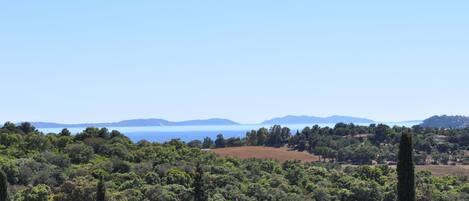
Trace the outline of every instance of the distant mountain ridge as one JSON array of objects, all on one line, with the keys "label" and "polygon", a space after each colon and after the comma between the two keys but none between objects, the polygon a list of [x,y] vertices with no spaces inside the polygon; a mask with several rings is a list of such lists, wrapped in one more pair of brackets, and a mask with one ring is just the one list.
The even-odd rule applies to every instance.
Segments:
[{"label": "distant mountain ridge", "polygon": [[[37,128],[61,128],[94,127],[138,127],[161,126],[188,126],[217,125],[240,125],[240,123],[227,119],[219,118],[215,118],[199,120],[175,121],[169,121],[164,119],[152,118],[147,119],[137,119],[125,120],[117,122],[99,123],[87,123],[67,124],[51,122],[31,122]],[[375,121],[369,119],[356,117],[346,116],[342,116],[336,115],[328,117],[302,116],[296,116],[291,115],[283,117],[275,118],[263,122],[260,124],[304,124],[327,123],[375,123]]]},{"label": "distant mountain ridge", "polygon": [[346,116],[342,116],[336,115],[328,117],[304,116],[296,116],[290,115],[288,116],[275,118],[262,122],[262,124],[300,124],[321,123],[341,123],[339,122],[346,123],[373,123],[376,122],[370,119],[369,119],[357,117]]},{"label": "distant mountain ridge", "polygon": [[450,128],[454,129],[469,128],[469,117],[463,116],[452,116],[442,115],[440,116],[433,116],[429,118],[424,120],[421,125],[422,127],[441,128]]},{"label": "distant mountain ridge", "polygon": [[117,122],[103,123],[89,123],[69,124],[65,124],[49,122],[32,122],[32,126],[33,125],[38,128],[63,128],[86,127],[136,127],[159,126],[180,126],[203,125],[239,125],[239,123],[233,121],[228,119],[214,118],[210,118],[212,119],[196,120],[180,121],[178,122],[174,121],[170,121],[162,119],[139,119],[125,120]]}]

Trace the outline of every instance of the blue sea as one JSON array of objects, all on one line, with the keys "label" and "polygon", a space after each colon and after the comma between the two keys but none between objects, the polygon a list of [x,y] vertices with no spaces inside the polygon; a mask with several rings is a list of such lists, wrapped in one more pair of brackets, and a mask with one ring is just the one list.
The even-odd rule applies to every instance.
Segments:
[{"label": "blue sea", "polygon": [[[109,130],[118,130],[135,142],[142,140],[146,140],[152,142],[164,142],[173,139],[180,139],[186,142],[193,140],[203,140],[206,136],[215,139],[218,134],[223,134],[224,138],[235,137],[245,137],[246,132],[264,127],[269,128],[273,125],[251,124],[248,125],[226,125],[204,126],[161,126],[139,127],[108,127]],[[298,129],[299,131],[308,126],[312,126],[315,124],[286,124],[281,126],[289,127],[294,134]],[[410,127],[419,123],[414,121],[414,122],[384,123],[391,126],[395,125]],[[45,133],[59,133],[63,128],[40,128],[39,130]],[[75,128],[67,128],[74,134],[82,131],[86,128],[73,127]],[[335,124],[317,124],[322,127],[334,127]],[[367,124],[357,124],[360,125],[369,125]]]}]

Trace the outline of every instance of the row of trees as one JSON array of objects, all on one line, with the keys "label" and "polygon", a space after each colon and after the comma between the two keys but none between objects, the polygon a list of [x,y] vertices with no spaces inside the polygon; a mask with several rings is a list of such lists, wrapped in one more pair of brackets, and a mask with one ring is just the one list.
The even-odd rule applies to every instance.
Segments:
[{"label": "row of trees", "polygon": [[402,133],[407,132],[414,136],[414,140],[417,164],[439,164],[462,163],[469,163],[469,158],[463,154],[469,149],[469,129],[439,129],[425,128],[418,126],[410,128],[396,126],[392,127],[382,124],[366,126],[338,123],[333,128],[316,126],[311,127],[307,127],[300,131],[296,131],[296,134],[292,135],[289,128],[276,125],[269,129],[263,128],[247,132],[245,138],[233,137],[225,139],[221,133],[214,141],[207,137],[203,141],[195,140],[188,143],[188,146],[202,148],[216,148],[246,146],[271,146],[278,147],[286,145],[295,150],[302,151],[306,151],[321,156],[324,160],[328,160],[359,164],[369,164],[373,161],[383,164],[388,163],[393,163],[397,161],[397,153],[399,140]]},{"label": "row of trees", "polygon": [[240,146],[267,146],[280,147],[286,145],[291,137],[290,129],[286,127],[282,127],[278,125],[275,125],[269,129],[263,128],[258,129],[260,130],[253,130],[247,133],[245,138],[236,137],[232,137],[227,139],[224,138],[223,134],[218,134],[215,140],[208,137],[206,137],[203,141],[195,140],[188,142],[189,146],[208,149],[209,148],[237,147]]}]

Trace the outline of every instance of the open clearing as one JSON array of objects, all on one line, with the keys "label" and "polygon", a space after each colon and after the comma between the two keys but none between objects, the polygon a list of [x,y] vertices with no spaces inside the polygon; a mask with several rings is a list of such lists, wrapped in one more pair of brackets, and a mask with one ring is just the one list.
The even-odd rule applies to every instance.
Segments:
[{"label": "open clearing", "polygon": [[437,176],[449,176],[447,175],[454,176],[468,176],[469,178],[469,165],[426,165],[422,166],[417,166],[417,170],[427,170],[433,173],[432,174],[432,175]]},{"label": "open clearing", "polygon": [[225,148],[211,149],[210,151],[220,156],[229,156],[236,157],[244,159],[251,158],[268,159],[272,159],[280,162],[284,162],[288,160],[299,160],[305,162],[318,161],[320,157],[304,152],[291,151],[285,147],[278,148],[257,146],[243,146],[241,147],[235,147]]},{"label": "open clearing", "polygon": [[[272,159],[280,162],[284,162],[288,160],[299,160],[303,162],[303,163],[307,162],[318,161],[319,157],[306,152],[302,152],[292,151],[285,147],[278,148],[258,146],[243,146],[239,147],[221,148],[208,150],[220,156],[230,156],[244,159],[251,158],[268,159]],[[416,170],[426,170],[431,171],[433,175],[438,176],[446,176],[450,175],[455,176],[463,176],[461,175],[469,176],[469,165],[426,165],[422,166],[416,166]]]}]

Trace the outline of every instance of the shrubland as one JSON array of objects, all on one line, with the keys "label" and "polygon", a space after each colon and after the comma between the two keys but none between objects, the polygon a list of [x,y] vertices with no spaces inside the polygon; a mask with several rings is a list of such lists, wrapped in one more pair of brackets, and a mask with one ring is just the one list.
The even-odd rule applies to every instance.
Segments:
[{"label": "shrubland", "polygon": [[[250,159],[240,159],[228,157],[219,157],[200,148],[204,146],[214,147],[218,145],[205,142],[192,142],[187,144],[177,139],[162,143],[144,141],[132,142],[124,135],[117,131],[110,131],[105,128],[88,128],[74,136],[66,129],[58,133],[41,133],[28,123],[17,125],[7,122],[0,130],[0,167],[6,176],[9,198],[14,201],[59,201],[96,200],[99,180],[105,187],[106,199],[110,201],[164,201],[211,200],[215,201],[230,200],[245,201],[268,200],[305,200],[326,201],[330,200],[371,201],[389,201],[396,200],[397,187],[396,170],[386,165],[362,165],[345,167],[330,160],[328,162],[303,164],[298,161],[289,161],[281,163],[272,160]],[[216,139],[213,143],[229,145],[234,141],[237,147],[246,144],[264,146],[282,146],[287,145],[299,150],[321,150],[326,153],[327,149],[355,152],[360,149],[366,152],[367,146],[381,150],[381,146],[395,146],[393,136],[399,136],[397,129],[385,128],[385,138],[376,137],[364,139],[341,137],[354,143],[337,141],[344,144],[330,145],[338,136],[349,136],[347,129],[334,134],[331,140],[318,140],[321,146],[310,143],[333,132],[338,132],[340,127],[332,129],[312,127],[324,133],[317,134],[318,138],[312,136],[317,131],[306,132],[292,136],[287,128],[277,127],[256,132],[256,142],[245,139],[224,140]],[[463,176],[433,177],[430,172],[423,171],[416,174],[417,200],[469,200],[469,179]],[[447,136],[451,139],[464,138],[465,134],[448,130]],[[458,150],[465,146],[461,140],[453,141],[449,139],[447,143],[458,144]],[[430,144],[430,151],[438,150],[438,145]],[[359,163],[369,161],[358,156]],[[376,135],[377,130],[366,130]],[[353,130],[367,128],[354,126]],[[452,144],[449,145],[448,151],[453,151]],[[436,135],[446,131],[438,130]],[[366,153],[357,152],[365,157]],[[354,131],[357,135],[363,131]],[[426,135],[422,134],[424,142]],[[258,133],[262,134],[259,139]]]}]

